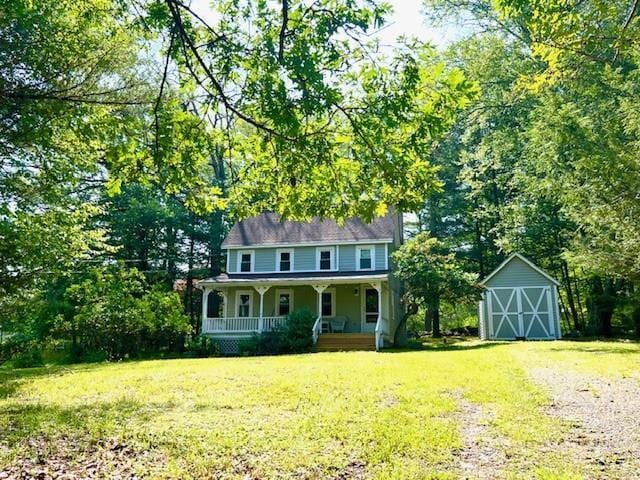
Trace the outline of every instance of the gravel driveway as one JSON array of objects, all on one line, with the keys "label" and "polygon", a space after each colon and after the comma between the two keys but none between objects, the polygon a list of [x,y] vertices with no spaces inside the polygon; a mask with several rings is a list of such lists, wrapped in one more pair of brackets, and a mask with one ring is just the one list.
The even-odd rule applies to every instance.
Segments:
[{"label": "gravel driveway", "polygon": [[565,441],[556,447],[587,468],[589,478],[600,479],[629,479],[640,478],[640,383],[634,378],[609,380],[563,369],[547,367],[531,369],[530,373],[532,380],[548,391],[552,399],[552,404],[547,407],[547,414],[569,423],[571,430]]}]

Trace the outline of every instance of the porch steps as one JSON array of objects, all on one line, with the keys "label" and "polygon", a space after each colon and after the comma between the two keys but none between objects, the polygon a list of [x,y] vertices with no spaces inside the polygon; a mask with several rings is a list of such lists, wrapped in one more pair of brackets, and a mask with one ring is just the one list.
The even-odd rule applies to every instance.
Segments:
[{"label": "porch steps", "polygon": [[316,351],[320,352],[343,351],[366,351],[375,350],[375,335],[366,333],[324,333],[319,336],[316,346]]}]

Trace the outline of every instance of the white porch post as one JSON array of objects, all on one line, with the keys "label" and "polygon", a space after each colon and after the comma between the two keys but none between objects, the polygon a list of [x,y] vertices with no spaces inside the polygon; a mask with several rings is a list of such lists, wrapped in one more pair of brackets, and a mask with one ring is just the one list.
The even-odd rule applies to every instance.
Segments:
[{"label": "white porch post", "polygon": [[378,292],[378,315],[375,332],[376,350],[380,349],[382,346],[382,310],[382,282],[375,282],[370,285]]},{"label": "white porch post", "polygon": [[205,286],[203,286],[202,293],[202,314],[201,331],[202,333],[205,329],[205,325],[208,315],[208,296],[211,290],[209,289]]},{"label": "white porch post", "polygon": [[259,322],[258,331],[261,332],[263,331],[263,318],[264,298],[264,294],[269,290],[270,286],[254,286],[255,290],[259,293],[260,297],[259,312]]},{"label": "white porch post", "polygon": [[327,284],[313,284],[312,286],[317,293],[318,295],[318,317],[322,317],[322,293],[327,289],[329,285]]},{"label": "white porch post", "polygon": [[228,289],[226,288],[221,288],[218,290],[222,293],[223,299],[223,318],[227,318],[228,314]]}]

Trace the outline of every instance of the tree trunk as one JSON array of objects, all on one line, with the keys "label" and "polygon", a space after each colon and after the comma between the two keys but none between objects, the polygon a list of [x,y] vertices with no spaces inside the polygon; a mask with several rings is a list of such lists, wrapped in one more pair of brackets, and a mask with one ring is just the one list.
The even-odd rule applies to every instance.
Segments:
[{"label": "tree trunk", "polygon": [[593,324],[597,325],[600,334],[606,337],[612,336],[612,318],[615,306],[615,299],[613,295],[613,286],[610,280],[603,280],[598,277],[594,277],[590,283],[591,285],[590,300],[589,304],[590,308],[590,317]]},{"label": "tree trunk", "polygon": [[565,290],[567,301],[567,305],[571,314],[572,319],[574,327],[576,331],[581,331],[583,330],[575,303],[574,296],[571,279],[567,263],[565,261],[561,261],[562,283]]},{"label": "tree trunk", "polygon": [[407,336],[406,323],[408,319],[411,315],[415,315],[418,311],[418,304],[412,302],[407,305],[407,310],[401,319],[394,333],[394,347],[401,347],[406,346],[407,342]]},{"label": "tree trunk", "polygon": [[566,331],[570,332],[572,329],[571,321],[570,320],[568,310],[564,303],[564,301],[562,295],[558,295],[558,299],[560,304],[566,327]]},{"label": "tree trunk", "polygon": [[[484,253],[482,237],[482,227],[480,219],[476,218],[474,222],[474,233],[476,246],[475,250],[477,254],[478,270],[479,278],[482,279],[486,276],[484,260]],[[474,201],[474,209],[476,212],[479,210],[479,206],[477,198]]]},{"label": "tree trunk", "polygon": [[425,327],[429,321],[431,325],[432,338],[440,338],[441,336],[440,326],[439,303],[439,297],[431,297],[427,302],[427,309],[426,318]]},{"label": "tree trunk", "polygon": [[574,288],[576,295],[577,303],[579,311],[580,322],[583,328],[585,324],[584,311],[582,304],[579,285],[577,280],[577,276],[574,269],[573,275],[574,283]]},{"label": "tree trunk", "polygon": [[634,325],[634,331],[635,335],[640,337],[640,305],[637,305],[634,309],[632,313],[632,317]]},{"label": "tree trunk", "polygon": [[432,321],[432,317],[430,316],[428,308],[426,310],[425,308],[424,318],[424,322],[425,332],[431,332],[433,327]]},{"label": "tree trunk", "polygon": [[189,249],[188,270],[186,284],[186,288],[187,302],[190,320],[192,326],[196,329],[196,319],[194,309],[193,286],[193,280],[194,250],[195,242],[193,232],[191,232],[189,239]]},{"label": "tree trunk", "polygon": [[177,277],[178,268],[177,267],[178,249],[177,244],[177,232],[173,225],[168,225],[166,231],[166,255],[165,260],[167,276],[166,275],[168,288],[172,288]]}]

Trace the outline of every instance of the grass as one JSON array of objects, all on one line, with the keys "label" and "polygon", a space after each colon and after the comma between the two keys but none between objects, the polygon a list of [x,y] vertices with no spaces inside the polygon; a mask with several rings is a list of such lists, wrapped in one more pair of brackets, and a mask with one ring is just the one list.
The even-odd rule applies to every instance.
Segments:
[{"label": "grass", "polygon": [[[566,435],[567,427],[544,414],[542,407],[550,402],[545,393],[528,380],[526,365],[558,365],[606,376],[639,374],[638,343],[564,342],[511,344],[460,342],[453,345],[432,345],[424,351],[328,353],[277,357],[149,361],[0,371],[0,470],[32,458],[60,457],[68,464],[78,464],[115,444],[125,445],[138,473],[157,478],[348,478],[360,475],[365,478],[458,478],[456,455],[463,446],[466,419],[458,413],[460,397],[482,409],[488,435],[507,451],[509,460],[501,475],[513,478],[580,478],[582,468],[548,447]],[[103,468],[120,468],[118,462],[104,463]]]}]

